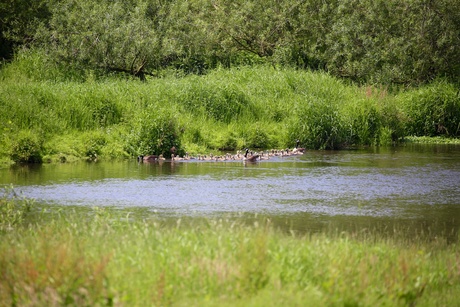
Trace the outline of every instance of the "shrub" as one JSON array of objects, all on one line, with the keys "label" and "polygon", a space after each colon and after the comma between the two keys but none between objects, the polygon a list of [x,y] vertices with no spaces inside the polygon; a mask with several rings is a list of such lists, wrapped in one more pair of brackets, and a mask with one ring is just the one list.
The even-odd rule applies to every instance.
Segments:
[{"label": "shrub", "polygon": [[[381,125],[384,127],[380,129],[388,129],[387,132],[391,132],[391,139],[392,143],[396,142],[404,136],[404,122],[402,113],[400,109],[397,105],[395,100],[392,99],[387,101],[382,105],[380,110],[381,118]],[[387,141],[382,141],[380,138],[380,145],[384,145]],[[381,136],[382,136],[382,131],[380,132]]]},{"label": "shrub", "polygon": [[102,149],[106,144],[107,142],[105,134],[101,131],[95,131],[91,132],[87,132],[82,135],[82,139],[86,141],[83,142],[83,156],[90,160],[95,160],[100,154],[101,156]]},{"label": "shrub", "polygon": [[262,123],[259,123],[249,126],[243,133],[245,141],[245,146],[251,148],[257,148],[261,149],[272,148],[275,142],[272,139],[266,129]]},{"label": "shrub", "polygon": [[237,149],[238,143],[235,133],[231,131],[229,131],[217,137],[217,149],[224,151],[232,151]]},{"label": "shrub", "polygon": [[186,89],[183,94],[178,97],[179,104],[185,107],[185,109],[196,114],[200,112],[208,118],[225,123],[229,123],[233,120],[240,118],[243,113],[247,112],[253,115],[256,113],[253,105],[245,93],[233,86],[216,82],[205,82],[201,79],[197,78],[191,78],[189,82],[193,82],[190,84],[186,84]]},{"label": "shrub", "polygon": [[93,114],[92,112],[94,122],[98,124],[101,127],[105,127],[117,124],[121,121],[122,113],[116,103],[107,98],[104,98],[98,101],[95,101],[95,105],[93,107]]},{"label": "shrub", "polygon": [[388,127],[381,127],[379,131],[378,140],[378,144],[376,145],[381,145],[385,146],[392,145],[394,142],[394,130]]},{"label": "shrub", "polygon": [[350,144],[373,145],[378,144],[379,133],[381,125],[381,116],[374,103],[370,100],[359,100],[347,104],[341,111],[344,122],[347,129],[346,136],[346,143]]},{"label": "shrub", "polygon": [[166,111],[159,110],[153,107],[139,112],[139,117],[134,123],[130,133],[128,135],[126,151],[131,155],[148,155],[153,154],[158,155],[162,154],[166,158],[170,158],[172,153],[171,148],[175,147],[176,149],[175,155],[183,155],[185,152],[181,146],[179,125],[176,119]]},{"label": "shrub", "polygon": [[19,163],[42,163],[43,149],[43,141],[38,135],[31,131],[20,131],[18,136],[12,143],[9,156],[14,162]]}]

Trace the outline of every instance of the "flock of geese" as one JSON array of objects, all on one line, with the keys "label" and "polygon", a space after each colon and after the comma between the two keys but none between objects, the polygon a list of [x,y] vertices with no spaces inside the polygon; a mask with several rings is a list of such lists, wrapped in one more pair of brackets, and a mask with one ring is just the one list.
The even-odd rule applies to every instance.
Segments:
[{"label": "flock of geese", "polygon": [[[305,148],[299,148],[299,142],[297,139],[296,145],[294,149],[274,150],[269,150],[258,152],[253,152],[246,148],[244,152],[240,151],[237,151],[236,154],[228,153],[224,155],[213,155],[212,153],[208,155],[203,155],[191,156],[187,153],[183,156],[177,156],[173,153],[171,157],[170,161],[185,161],[189,160],[208,161],[233,161],[256,162],[263,160],[267,160],[273,157],[280,157],[296,155],[301,155],[305,152]],[[137,159],[139,163],[146,162],[156,162],[166,160],[162,155],[150,155],[146,156],[138,156]],[[175,152],[175,148],[171,151]]]}]

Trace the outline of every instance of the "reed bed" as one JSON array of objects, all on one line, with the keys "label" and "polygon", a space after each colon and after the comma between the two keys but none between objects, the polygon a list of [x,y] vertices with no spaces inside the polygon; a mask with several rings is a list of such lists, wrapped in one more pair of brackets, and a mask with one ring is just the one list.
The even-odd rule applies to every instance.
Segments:
[{"label": "reed bed", "polygon": [[418,236],[407,236],[395,229],[394,236],[383,236],[373,231],[308,233],[301,235],[276,230],[267,219],[255,219],[250,223],[235,219],[165,220],[152,214],[139,216],[122,210],[106,208],[86,208],[79,210],[42,206],[28,203],[26,211],[23,205],[25,200],[17,196],[1,199],[2,211],[6,204],[14,204],[24,215],[19,222],[0,228],[0,301],[2,306],[49,305],[184,306],[232,306],[236,305],[275,306],[286,304],[292,306],[374,306],[379,305],[402,306],[454,306],[459,304],[458,293],[460,289],[460,252],[457,239],[449,244],[441,238]]}]

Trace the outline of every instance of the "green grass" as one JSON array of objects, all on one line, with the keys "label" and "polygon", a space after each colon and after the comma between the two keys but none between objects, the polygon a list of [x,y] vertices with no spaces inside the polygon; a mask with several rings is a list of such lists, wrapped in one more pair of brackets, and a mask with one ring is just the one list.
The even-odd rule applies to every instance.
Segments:
[{"label": "green grass", "polygon": [[432,144],[460,144],[460,139],[456,138],[448,138],[440,136],[435,137],[421,136],[423,137],[411,136],[407,136],[409,137],[405,137],[405,142],[408,143]]},{"label": "green grass", "polygon": [[135,215],[121,210],[96,208],[76,210],[44,206],[36,213],[38,206],[18,196],[3,197],[0,201],[2,212],[10,212],[14,206],[20,214],[5,216],[0,223],[0,300],[4,306],[44,305],[191,306],[280,306],[377,306],[454,306],[459,304],[460,278],[460,252],[457,241],[448,244],[440,237],[409,236],[395,229],[391,238],[372,231],[308,233],[302,235],[288,234],[275,229],[268,220],[257,219],[251,225],[235,219],[165,220],[151,214]]},{"label": "green grass", "polygon": [[4,164],[31,160],[38,161],[70,161],[75,159],[124,158],[144,154],[170,154],[169,149],[175,145],[183,155],[187,150],[190,154],[224,150],[238,150],[246,147],[267,149],[293,147],[298,138],[303,147],[314,149],[338,149],[350,146],[391,145],[409,135],[459,137],[460,100],[453,85],[439,80],[426,87],[392,94],[381,88],[372,86],[360,87],[347,84],[325,73],[273,68],[268,66],[244,67],[214,70],[203,76],[177,76],[171,73],[144,81],[95,76],[90,72],[80,72],[79,79],[76,72],[69,72],[69,77],[60,68],[44,66],[40,68],[40,60],[32,57],[18,60],[3,67],[0,74],[0,161]]}]

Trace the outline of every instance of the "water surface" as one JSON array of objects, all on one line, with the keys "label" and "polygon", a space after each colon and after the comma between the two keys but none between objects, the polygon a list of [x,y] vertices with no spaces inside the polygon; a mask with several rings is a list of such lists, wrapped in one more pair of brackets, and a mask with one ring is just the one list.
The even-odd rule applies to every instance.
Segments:
[{"label": "water surface", "polygon": [[396,225],[402,226],[411,225],[419,229],[456,235],[460,225],[460,145],[412,145],[402,147],[337,151],[310,151],[302,156],[282,157],[251,164],[240,162],[206,162],[198,161],[150,163],[139,164],[135,161],[62,164],[48,164],[36,166],[20,166],[0,170],[1,184],[12,184],[25,196],[33,198],[40,202],[68,206],[112,206],[136,210],[140,208],[159,215],[174,217],[243,216],[249,220],[255,215],[268,217],[282,228],[293,230],[319,230],[327,227],[346,228],[379,227],[390,229]]}]

